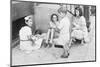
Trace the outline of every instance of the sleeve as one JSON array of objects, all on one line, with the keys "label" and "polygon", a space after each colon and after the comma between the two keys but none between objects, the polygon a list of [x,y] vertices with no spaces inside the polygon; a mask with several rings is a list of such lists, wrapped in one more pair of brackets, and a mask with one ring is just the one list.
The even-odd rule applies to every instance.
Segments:
[{"label": "sleeve", "polygon": [[19,32],[19,36],[21,40],[25,39],[24,28],[25,27],[22,27]]},{"label": "sleeve", "polygon": [[64,20],[62,20],[58,26],[57,25],[58,29],[62,29],[64,24]]},{"label": "sleeve", "polygon": [[24,33],[27,35],[32,35],[32,31],[30,27],[26,27]]}]

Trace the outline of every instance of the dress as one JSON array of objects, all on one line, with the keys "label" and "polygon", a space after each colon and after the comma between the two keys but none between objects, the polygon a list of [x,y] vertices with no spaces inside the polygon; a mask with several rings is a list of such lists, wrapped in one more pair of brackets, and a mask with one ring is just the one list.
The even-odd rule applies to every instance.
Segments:
[{"label": "dress", "polygon": [[21,28],[19,32],[20,42],[20,49],[23,50],[32,50],[33,49],[32,47],[32,43],[31,39],[30,41],[28,37],[32,35],[32,31],[30,27],[26,26],[25,26]]},{"label": "dress", "polygon": [[68,43],[69,43],[70,37],[70,22],[67,16],[65,16],[60,22],[58,26],[57,26],[60,30],[59,37],[58,38],[54,40],[58,45],[64,45]]},{"label": "dress", "polygon": [[73,21],[73,25],[75,26],[72,32],[71,37],[73,37],[77,39],[81,39],[80,40],[84,38],[85,40],[87,38],[88,34],[87,28],[86,25],[86,21],[84,17],[82,15],[80,18],[76,18],[76,16]]}]

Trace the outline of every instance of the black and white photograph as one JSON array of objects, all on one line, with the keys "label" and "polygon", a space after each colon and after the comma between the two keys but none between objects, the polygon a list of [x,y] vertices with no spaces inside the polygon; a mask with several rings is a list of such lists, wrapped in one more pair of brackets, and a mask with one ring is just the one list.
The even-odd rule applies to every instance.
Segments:
[{"label": "black and white photograph", "polygon": [[10,27],[11,33],[10,31],[11,37],[11,45],[10,43],[11,49],[11,66],[25,66],[36,65],[51,64],[70,63],[91,62],[95,62],[96,60],[96,5],[77,4],[65,3],[46,2],[25,1],[16,0],[11,0],[10,7],[11,8],[10,13]]}]

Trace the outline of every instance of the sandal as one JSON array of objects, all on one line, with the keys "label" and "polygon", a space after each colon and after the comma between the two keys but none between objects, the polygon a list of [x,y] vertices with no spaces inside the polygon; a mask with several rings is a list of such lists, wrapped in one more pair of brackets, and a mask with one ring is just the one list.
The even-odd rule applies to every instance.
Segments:
[{"label": "sandal", "polygon": [[65,52],[62,56],[61,54],[61,58],[68,58],[69,56],[69,52],[66,56],[65,54]]}]

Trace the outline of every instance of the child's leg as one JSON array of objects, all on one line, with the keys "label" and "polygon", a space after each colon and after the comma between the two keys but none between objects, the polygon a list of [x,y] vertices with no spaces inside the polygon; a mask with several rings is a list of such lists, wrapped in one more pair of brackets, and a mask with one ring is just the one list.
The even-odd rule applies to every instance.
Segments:
[{"label": "child's leg", "polygon": [[54,33],[54,29],[51,29],[51,31],[50,42],[51,44],[53,41]]},{"label": "child's leg", "polygon": [[46,43],[48,43],[51,30],[49,28],[46,36]]},{"label": "child's leg", "polygon": [[63,58],[68,58],[69,54],[69,48],[68,44],[64,45],[63,46],[63,51],[64,51],[62,55],[60,56]]}]

